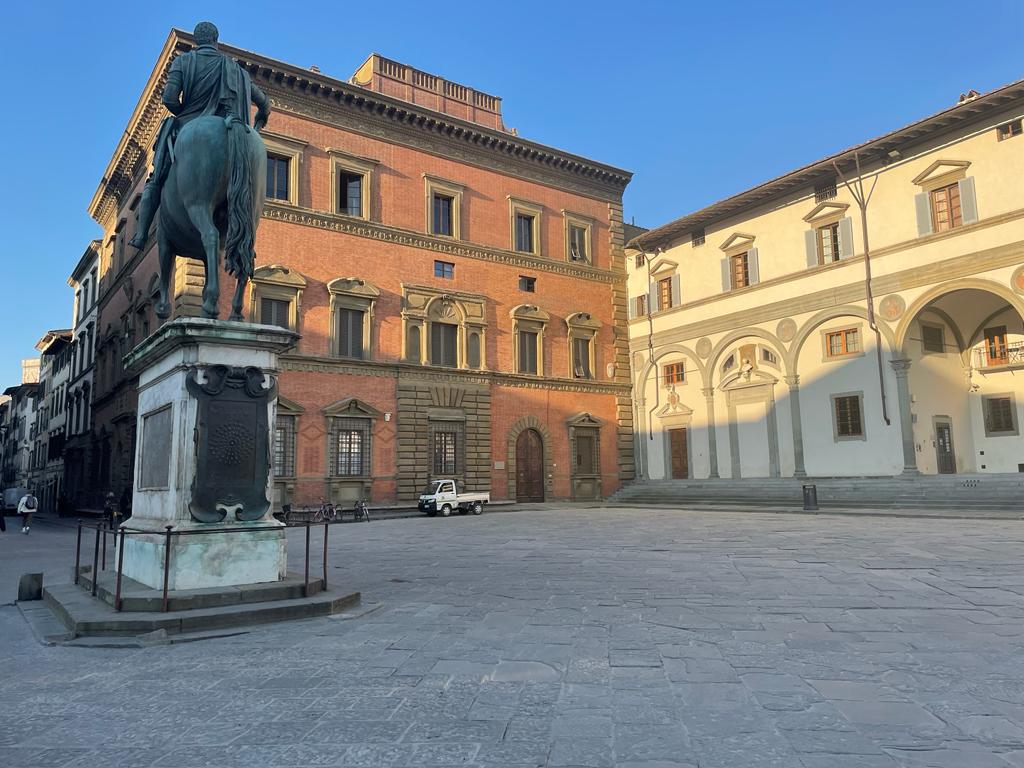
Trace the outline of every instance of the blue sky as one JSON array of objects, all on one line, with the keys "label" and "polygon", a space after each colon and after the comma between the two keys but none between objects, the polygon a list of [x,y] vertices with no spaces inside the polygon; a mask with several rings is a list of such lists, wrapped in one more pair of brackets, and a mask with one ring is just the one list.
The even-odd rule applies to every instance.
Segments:
[{"label": "blue sky", "polygon": [[1,186],[3,278],[0,282],[0,388],[19,382],[21,358],[35,355],[34,344],[47,329],[71,325],[72,293],[65,281],[89,241],[101,232],[85,211],[171,26],[188,28],[207,17],[218,25],[223,41],[302,66],[317,65],[325,73],[346,79],[371,51],[502,97],[506,123],[526,137],[631,170],[636,175],[625,196],[626,216],[647,227],[660,224],[766,179],[954,104],[959,93],[974,88],[983,91],[1024,77],[1020,43],[1024,3],[1012,0],[983,2],[754,2],[517,2],[499,12],[493,4],[285,2],[108,2],[7,4],[0,34],[0,71],[5,72],[0,133],[8,182]]}]

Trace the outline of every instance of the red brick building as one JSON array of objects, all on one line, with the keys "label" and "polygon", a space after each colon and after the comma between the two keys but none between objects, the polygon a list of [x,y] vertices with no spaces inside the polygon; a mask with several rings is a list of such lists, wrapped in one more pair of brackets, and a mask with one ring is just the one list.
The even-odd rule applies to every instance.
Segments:
[{"label": "red brick building", "polygon": [[[283,357],[274,465],[281,499],[299,502],[366,497],[378,502],[412,499],[433,476],[456,476],[470,490],[490,490],[494,499],[586,499],[608,495],[634,474],[627,347],[622,195],[630,173],[523,139],[503,125],[500,99],[373,55],[348,82],[226,46],[270,97],[274,110],[264,135],[268,150],[268,199],[258,232],[256,272],[247,307],[253,321],[287,325],[303,335],[297,349]],[[138,255],[126,249],[162,108],[158,98],[172,57],[191,47],[191,36],[174,30],[167,42],[89,209],[104,228],[98,350],[94,408],[102,481],[117,493],[130,481],[134,425],[134,377],[121,368],[121,357],[156,326],[151,302],[157,268],[154,244]],[[197,314],[201,265],[179,259],[175,279],[175,314]],[[226,278],[221,317],[227,317],[232,282]]]}]

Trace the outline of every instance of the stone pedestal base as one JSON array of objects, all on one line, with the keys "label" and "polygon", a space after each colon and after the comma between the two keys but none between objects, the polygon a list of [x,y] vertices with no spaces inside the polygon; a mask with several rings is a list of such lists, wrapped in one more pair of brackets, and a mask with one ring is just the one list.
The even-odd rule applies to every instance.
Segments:
[{"label": "stone pedestal base", "polygon": [[[280,581],[286,574],[287,558],[284,526],[276,522],[251,526],[252,530],[231,533],[211,532],[189,534],[188,530],[207,529],[211,526],[176,527],[170,537],[170,558],[168,564],[168,588],[172,591],[223,587]],[[162,589],[167,539],[165,532],[148,534],[133,533],[125,536],[123,571],[125,575],[154,589]]]}]

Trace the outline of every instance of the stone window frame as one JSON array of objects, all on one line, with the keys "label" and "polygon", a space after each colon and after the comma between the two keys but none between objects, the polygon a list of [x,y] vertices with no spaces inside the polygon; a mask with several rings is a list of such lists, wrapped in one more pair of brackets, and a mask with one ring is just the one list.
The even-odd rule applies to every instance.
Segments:
[{"label": "stone window frame", "polygon": [[[403,311],[402,359],[407,362],[452,370],[452,366],[434,366],[431,362],[431,325],[437,321],[458,326],[456,370],[487,370],[486,348],[486,299],[481,296],[459,292],[443,291],[430,286],[403,285]],[[412,348],[410,339],[413,335],[413,328],[419,335],[419,349]],[[471,365],[474,351],[479,356],[478,365]]]},{"label": "stone window frame", "polygon": [[[520,375],[544,377],[546,368],[544,359],[545,343],[545,337],[547,326],[550,321],[550,314],[536,305],[522,304],[511,309],[509,315],[513,322],[513,370]],[[536,333],[536,348],[537,371],[532,373],[520,370],[520,331]]]},{"label": "stone window frame", "polygon": [[[980,397],[982,416],[982,424],[986,438],[993,438],[1018,436],[1020,432],[1019,417],[1017,411],[1017,407],[1015,394],[1011,392],[1006,392],[1002,393],[985,393]],[[993,400],[1002,400],[1007,398],[1010,403],[1010,412],[1013,423],[1013,430],[993,431],[989,430],[989,422],[987,416],[987,402]]]},{"label": "stone window frame", "polygon": [[260,300],[264,298],[280,300],[289,302],[289,329],[299,333],[302,314],[301,309],[301,296],[307,284],[306,278],[299,272],[277,264],[257,268],[251,278],[249,322],[258,323],[260,318]]},{"label": "stone window frame", "polygon": [[[569,315],[565,320],[567,328],[568,378],[574,379],[593,380],[598,380],[597,357],[597,336],[602,324],[587,312],[576,312]],[[587,339],[589,343],[589,358],[590,377],[577,376],[575,372],[576,368],[575,362],[574,341],[581,338]]]},{"label": "stone window frame", "polygon": [[[465,186],[456,182],[439,177],[424,173],[425,219],[425,232],[433,236],[450,240],[462,240],[462,211]],[[439,234],[433,231],[433,205],[435,193],[452,198],[452,235]]]},{"label": "stone window frame", "polygon": [[766,345],[758,345],[757,360],[758,365],[765,365],[780,370],[780,359],[777,351]]},{"label": "stone window frame", "polygon": [[[303,407],[287,398],[279,395],[277,401],[275,420],[275,442],[272,446],[272,451],[276,451],[276,432],[278,420],[282,418],[290,419],[291,425],[289,438],[291,443],[291,474],[274,475],[275,482],[289,480],[294,481],[297,475],[298,441],[298,426],[299,420],[304,411]],[[274,457],[272,453],[272,471]]]},{"label": "stone window frame", "polygon": [[[510,250],[516,253],[521,253],[543,258],[544,250],[541,243],[541,238],[543,215],[543,207],[539,204],[510,196],[508,196],[509,204],[510,239]],[[520,251],[516,246],[516,217],[519,213],[533,217],[532,233],[533,247],[532,251]]]},{"label": "stone window frame", "polygon": [[[822,362],[833,362],[846,360],[864,356],[866,347],[865,342],[865,336],[863,330],[863,322],[847,323],[820,329],[820,334],[822,354]],[[828,340],[829,335],[839,332],[849,331],[855,329],[858,333],[860,341],[860,350],[837,355],[831,355]]]},{"label": "stone window frame", "polygon": [[666,388],[670,389],[675,386],[686,384],[688,377],[687,367],[685,358],[681,357],[679,359],[675,359],[659,362],[660,371],[659,382]]},{"label": "stone window frame", "polygon": [[[959,231],[963,226],[977,222],[979,218],[974,176],[969,174],[972,161],[940,158],[934,161],[910,182],[920,190],[915,195],[915,204],[918,232],[918,236],[950,233]],[[947,229],[939,230],[936,226],[934,206],[934,194],[938,191],[954,185],[958,186],[961,210],[959,223],[953,224],[951,210],[950,215],[951,224]]]},{"label": "stone window frame", "polygon": [[[569,464],[573,499],[576,495],[576,481],[583,479],[596,480],[599,484],[602,476],[601,465],[601,435],[604,421],[590,413],[584,412],[575,415],[566,420],[570,453]],[[578,438],[582,433],[594,437],[594,472],[588,473],[578,472],[576,443]]]},{"label": "stone window frame", "polygon": [[[326,456],[327,460],[327,477],[332,480],[371,480],[373,476],[373,450],[376,421],[383,416],[381,412],[358,398],[348,397],[322,408],[325,423],[327,446]],[[358,474],[337,474],[336,434],[338,422],[344,420],[362,420],[367,422],[366,427],[367,442],[365,448],[365,472]]]},{"label": "stone window frame", "polygon": [[[945,326],[941,323],[918,320],[918,324],[921,329],[921,356],[932,355],[942,355],[947,354],[945,339],[946,331]],[[924,336],[925,336],[925,327],[939,330],[941,335],[942,345],[942,350],[933,350],[927,348]]]},{"label": "stone window frame", "polygon": [[[359,219],[369,221],[377,221],[373,208],[374,196],[372,192],[375,182],[376,170],[379,164],[379,160],[354,155],[336,148],[328,148],[327,153],[330,160],[330,209],[333,214],[352,219]],[[363,180],[361,191],[361,215],[355,216],[340,209],[341,198],[339,188],[339,170],[362,176]]]},{"label": "stone window frame", "polygon": [[[595,256],[593,246],[593,240],[594,220],[588,216],[563,209],[564,251],[566,261],[592,266],[595,262]],[[583,258],[579,259],[572,258],[571,251],[571,241],[570,236],[572,227],[584,229],[584,245],[586,252]]]},{"label": "stone window frame", "polygon": [[[865,415],[863,391],[853,391],[849,392],[831,393],[829,400],[834,443],[847,442],[862,442],[867,441],[867,425]],[[838,414],[835,401],[839,398],[847,398],[856,396],[860,415],[861,435],[840,435],[838,427]]]},{"label": "stone window frame", "polygon": [[266,146],[268,156],[272,154],[284,157],[288,160],[288,198],[284,200],[275,198],[267,198],[270,203],[299,206],[299,189],[300,167],[304,158],[304,151],[307,146],[307,142],[284,135],[265,131],[259,132]]},{"label": "stone window frame", "polygon": [[374,319],[376,303],[380,296],[380,291],[376,286],[360,278],[354,277],[339,277],[327,283],[327,288],[330,296],[329,307],[330,314],[329,337],[329,348],[332,356],[342,358],[338,333],[338,310],[347,309],[363,312],[363,334],[362,357],[358,358],[345,356],[344,359],[372,360],[376,339]]}]

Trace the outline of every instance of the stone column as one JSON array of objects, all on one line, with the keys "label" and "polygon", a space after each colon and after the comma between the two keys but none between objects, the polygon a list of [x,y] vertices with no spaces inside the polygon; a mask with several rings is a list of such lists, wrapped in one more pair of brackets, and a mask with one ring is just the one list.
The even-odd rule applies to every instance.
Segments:
[{"label": "stone column", "polygon": [[792,436],[795,466],[794,477],[806,477],[802,436],[802,420],[799,393],[799,375],[785,376],[785,381],[789,388],[789,395],[791,418]]},{"label": "stone column", "polygon": [[908,376],[911,363],[911,359],[892,359],[890,363],[896,375],[899,413],[902,436],[902,444],[904,463],[903,475],[909,475],[920,474],[916,464],[916,453],[914,441],[910,394]]},{"label": "stone column", "polygon": [[709,446],[710,478],[719,478],[717,448],[717,439],[715,421],[714,398],[714,387],[705,387],[702,390],[706,400],[707,412],[707,422]]}]

